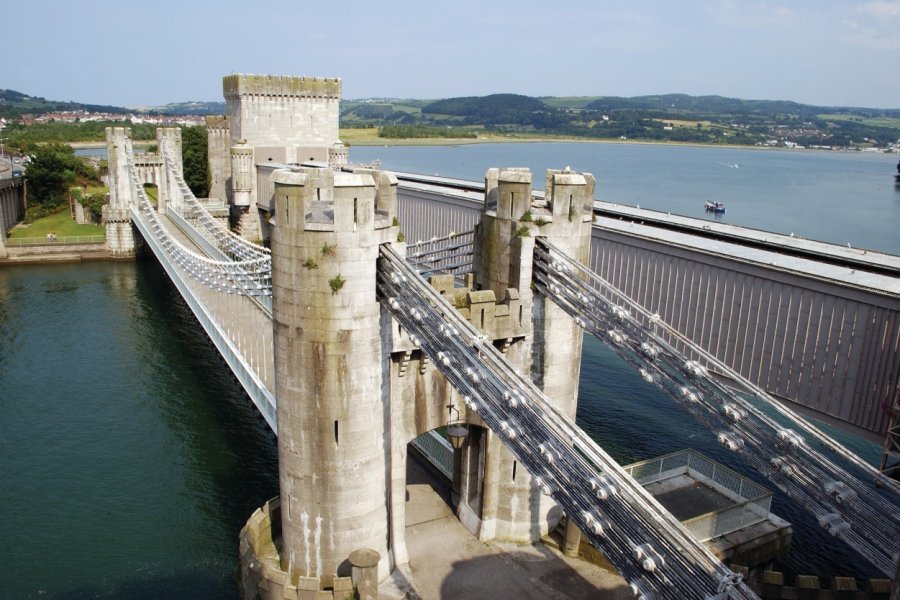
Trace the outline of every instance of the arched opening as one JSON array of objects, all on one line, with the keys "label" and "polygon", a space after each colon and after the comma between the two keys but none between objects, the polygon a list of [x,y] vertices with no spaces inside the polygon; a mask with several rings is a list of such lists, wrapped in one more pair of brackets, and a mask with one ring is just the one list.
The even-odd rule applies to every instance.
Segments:
[{"label": "arched opening", "polygon": [[[485,457],[484,444],[485,430],[478,426],[466,425],[467,432],[463,439],[452,425],[448,427],[440,427],[419,436],[407,445],[406,478],[406,528],[425,518],[435,518],[439,515],[453,514],[470,533],[477,536],[483,508]],[[455,439],[451,440],[450,434],[454,434]]]}]

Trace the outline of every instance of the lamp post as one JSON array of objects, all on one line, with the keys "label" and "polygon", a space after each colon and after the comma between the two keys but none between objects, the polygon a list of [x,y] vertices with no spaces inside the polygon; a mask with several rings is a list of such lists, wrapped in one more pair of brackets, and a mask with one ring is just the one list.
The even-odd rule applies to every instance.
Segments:
[{"label": "lamp post", "polygon": [[[455,451],[465,446],[469,431],[467,426],[459,419],[460,415],[459,411],[454,407],[452,403],[448,403],[448,427],[447,431],[450,442]],[[455,420],[451,420],[453,411],[456,411],[457,417]]]}]

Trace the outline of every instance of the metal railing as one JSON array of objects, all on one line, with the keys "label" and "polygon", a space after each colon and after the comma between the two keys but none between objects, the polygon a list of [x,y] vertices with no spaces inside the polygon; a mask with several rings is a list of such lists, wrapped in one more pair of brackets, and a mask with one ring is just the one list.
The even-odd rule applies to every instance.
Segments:
[{"label": "metal railing", "polygon": [[55,237],[52,241],[46,237],[12,238],[6,239],[4,243],[7,247],[20,246],[50,246],[67,245],[90,244],[104,244],[106,240],[106,235],[95,235],[93,236],[69,236]]},{"label": "metal railing", "polygon": [[607,557],[627,582],[636,597],[672,600],[723,598],[756,598],[752,591],[633,479],[581,429],[546,397],[528,377],[510,365],[504,356],[401,257],[386,245],[381,247],[377,277],[379,297],[416,344],[459,393],[468,415],[476,414],[530,474],[533,493],[549,495],[581,530],[584,536]]},{"label": "metal railing", "polygon": [[[751,466],[780,490],[806,508],[826,532],[845,541],[883,573],[893,577],[900,548],[900,485],[882,474],[699,347],[662,320],[659,315],[649,313],[615,287],[543,239],[537,239],[535,251],[534,282],[537,291],[551,299],[584,328],[640,372],[642,379],[660,387],[679,405],[717,435],[717,439],[727,450],[739,453]],[[715,373],[726,374],[740,389],[725,385]]]},{"label": "metal railing", "polygon": [[454,460],[453,448],[447,439],[436,430],[432,430],[414,439],[411,443],[430,463],[449,479],[453,480],[453,458]]},{"label": "metal railing", "polygon": [[459,233],[452,233],[444,237],[409,244],[407,248],[407,260],[414,265],[419,273],[426,277],[433,274],[453,274],[458,276],[471,271],[473,259],[474,229]]},{"label": "metal railing", "polygon": [[151,222],[136,208],[132,206],[131,213],[133,222],[150,248],[156,256],[174,284],[217,349],[260,412],[273,432],[277,433],[277,406],[273,391],[268,388],[258,372],[249,362],[239,343],[232,339],[221,323],[216,318],[210,309],[192,289],[188,277],[182,273],[183,267],[179,267],[165,250],[164,244],[154,230]]},{"label": "metal railing", "polygon": [[768,517],[773,496],[772,492],[695,451],[687,449],[660,457],[639,462],[622,468],[645,487],[651,484],[684,475],[698,481],[730,498],[735,503],[681,522],[699,541],[707,541],[751,525],[765,521]]}]

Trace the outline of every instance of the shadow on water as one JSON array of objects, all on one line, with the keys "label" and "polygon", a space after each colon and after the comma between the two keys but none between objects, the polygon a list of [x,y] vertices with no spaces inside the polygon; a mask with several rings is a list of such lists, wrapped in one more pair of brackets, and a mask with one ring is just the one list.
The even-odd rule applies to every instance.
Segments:
[{"label": "shadow on water", "polygon": [[[209,481],[217,488],[210,499],[232,529],[236,556],[238,532],[255,509],[278,493],[277,448],[276,438],[217,351],[172,283],[155,259],[138,262],[137,287],[161,339],[160,343],[171,355],[165,364],[172,372],[158,375],[171,377],[174,384],[183,388],[177,397],[160,398],[158,404],[162,418],[178,433],[185,446],[185,452],[196,468],[209,476]],[[210,490],[198,489],[204,494]]]}]

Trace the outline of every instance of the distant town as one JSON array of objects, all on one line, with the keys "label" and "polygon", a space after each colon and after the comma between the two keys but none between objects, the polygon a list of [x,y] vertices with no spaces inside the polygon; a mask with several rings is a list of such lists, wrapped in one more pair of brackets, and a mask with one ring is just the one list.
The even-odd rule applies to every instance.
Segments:
[{"label": "distant town", "polygon": [[68,111],[56,111],[39,114],[23,114],[17,117],[6,119],[0,116],[0,130],[8,124],[17,124],[25,126],[52,122],[63,123],[94,122],[125,121],[135,124],[149,124],[162,126],[169,125],[195,126],[204,124],[204,117],[199,115],[169,115],[134,113],[126,113],[92,112],[81,110],[72,110]]}]

